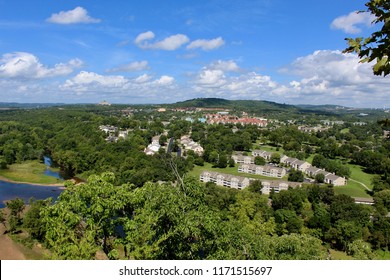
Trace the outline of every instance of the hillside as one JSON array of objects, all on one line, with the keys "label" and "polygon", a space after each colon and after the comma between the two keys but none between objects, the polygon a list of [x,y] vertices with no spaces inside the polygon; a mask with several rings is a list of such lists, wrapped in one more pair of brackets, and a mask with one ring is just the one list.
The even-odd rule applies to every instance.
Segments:
[{"label": "hillside", "polygon": [[239,111],[244,111],[249,113],[258,114],[266,114],[270,116],[282,113],[289,116],[296,115],[306,114],[329,115],[334,113],[325,110],[300,108],[296,106],[292,105],[282,104],[268,101],[254,100],[231,100],[216,98],[197,98],[189,100],[175,103],[169,106],[173,108],[184,107],[209,108],[222,108]]}]

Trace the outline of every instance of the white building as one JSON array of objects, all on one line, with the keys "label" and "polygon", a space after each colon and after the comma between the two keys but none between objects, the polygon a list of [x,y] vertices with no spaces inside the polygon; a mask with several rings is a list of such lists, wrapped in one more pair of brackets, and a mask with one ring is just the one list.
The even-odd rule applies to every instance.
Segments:
[{"label": "white building", "polygon": [[271,165],[265,165],[245,164],[240,164],[238,168],[238,172],[248,173],[249,174],[253,174],[271,177],[280,178],[281,178],[286,175],[287,171],[285,168],[282,168]]},{"label": "white building", "polygon": [[200,176],[200,181],[205,182],[213,182],[217,184],[217,185],[238,189],[243,189],[249,186],[250,182],[249,178],[224,174],[216,172],[204,171]]}]

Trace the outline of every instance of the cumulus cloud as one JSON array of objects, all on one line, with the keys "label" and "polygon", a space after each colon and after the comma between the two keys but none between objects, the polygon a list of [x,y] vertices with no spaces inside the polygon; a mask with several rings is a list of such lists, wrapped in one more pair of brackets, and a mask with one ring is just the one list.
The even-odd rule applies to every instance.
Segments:
[{"label": "cumulus cloud", "polygon": [[97,23],[101,22],[101,20],[96,18],[94,18],[88,15],[88,11],[85,9],[81,7],[76,7],[75,9],[67,11],[60,11],[62,12],[52,14],[50,18],[46,20],[51,23],[62,24],[68,24],[87,23]]},{"label": "cumulus cloud", "polygon": [[[260,99],[272,96],[273,95],[272,91],[278,86],[269,76],[265,76],[254,72],[243,72],[240,67],[235,62],[230,60],[226,61],[217,60],[202,68],[192,81],[193,85],[193,90],[199,94],[205,93],[209,96],[217,96],[232,99]],[[237,72],[242,72],[241,75]]]},{"label": "cumulus cloud", "polygon": [[152,78],[151,76],[147,74],[144,74],[140,76],[135,79],[135,82],[138,83],[145,83],[151,80]]},{"label": "cumulus cloud", "polygon": [[155,82],[160,85],[172,85],[175,81],[175,79],[173,77],[165,75],[162,76],[157,80]]},{"label": "cumulus cloud", "polygon": [[155,35],[152,31],[149,31],[142,33],[137,36],[134,42],[135,42],[135,44],[139,45],[144,41],[152,39],[156,36]]},{"label": "cumulus cloud", "polygon": [[191,42],[187,47],[187,49],[195,49],[199,48],[205,51],[216,49],[224,45],[225,43],[225,41],[220,37],[216,38],[211,40],[199,39]]},{"label": "cumulus cloud", "polygon": [[388,104],[387,89],[390,85],[390,79],[372,75],[372,64],[363,63],[359,63],[359,58],[354,54],[345,54],[340,51],[324,50],[318,50],[311,54],[303,57],[297,58],[290,66],[283,70],[283,72],[299,76],[300,80],[291,81],[289,85],[278,88],[277,93],[288,98],[293,98],[289,101],[299,100],[300,103],[335,104],[360,107],[365,106],[373,106],[373,104]]},{"label": "cumulus cloud", "polygon": [[139,34],[134,41],[136,45],[137,45],[141,48],[146,49],[157,49],[171,51],[175,50],[179,48],[183,45],[189,42],[189,38],[186,35],[182,34],[178,34],[170,36],[160,41],[152,42],[151,44],[150,40],[155,38],[155,34],[151,31],[147,31],[147,32]]},{"label": "cumulus cloud", "polygon": [[65,76],[73,72],[77,68],[81,67],[84,63],[79,59],[73,59],[66,63],[58,63],[52,68],[44,66],[37,57],[32,54],[23,52],[5,53],[0,60],[0,78],[11,78],[34,79],[38,79],[50,77],[61,76]]},{"label": "cumulus cloud", "polygon": [[102,75],[92,72],[81,71],[81,72],[71,79],[66,80],[63,84],[59,86],[61,91],[80,96],[93,94],[100,95],[108,94],[113,97],[134,96],[146,98],[146,103],[150,102],[149,96],[161,96],[161,91],[168,92],[175,88],[175,79],[172,77],[164,75],[156,79],[146,74],[144,74],[136,78],[127,78],[121,75]]},{"label": "cumulus cloud", "polygon": [[146,70],[150,67],[148,67],[148,62],[146,61],[135,61],[130,63],[118,66],[119,67],[112,68],[107,70],[107,72],[113,73],[114,72],[129,72]]},{"label": "cumulus cloud", "polygon": [[237,65],[235,61],[231,60],[217,60],[209,65],[208,68],[215,69],[215,70],[230,71],[235,72],[240,71],[240,67]]},{"label": "cumulus cloud", "polygon": [[362,31],[360,27],[360,26],[364,25],[365,26],[370,27],[375,18],[375,16],[369,13],[365,12],[359,12],[353,11],[355,12],[352,12],[347,15],[340,16],[333,20],[331,24],[331,28],[335,29],[339,29],[345,32],[345,33],[352,34],[360,33]]},{"label": "cumulus cloud", "polygon": [[101,90],[112,89],[119,89],[124,87],[130,81],[124,77],[119,75],[113,76],[104,76],[93,72],[82,71],[71,79],[66,80],[65,84],[61,87],[64,89],[72,89],[76,91],[83,91],[96,90],[97,88]]}]

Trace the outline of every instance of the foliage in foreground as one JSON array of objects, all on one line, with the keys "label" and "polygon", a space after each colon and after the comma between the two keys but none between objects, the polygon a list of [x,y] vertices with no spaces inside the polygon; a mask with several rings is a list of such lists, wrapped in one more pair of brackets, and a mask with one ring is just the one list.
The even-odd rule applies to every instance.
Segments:
[{"label": "foliage in foreground", "polygon": [[185,178],[182,184],[147,183],[138,188],[130,184],[115,186],[115,176],[111,173],[90,176],[88,183],[77,185],[70,183],[55,203],[34,201],[23,220],[23,225],[32,236],[49,248],[54,259],[94,259],[98,251],[103,251],[111,259],[237,259],[306,260],[324,259],[329,258],[327,247],[341,250],[358,259],[374,259],[373,249],[388,249],[390,238],[389,234],[390,220],[371,207],[356,204],[350,197],[343,195],[335,195],[332,188],[327,187],[311,186],[272,194],[273,204],[269,206],[268,198],[260,193],[258,188],[249,188],[243,191],[221,188],[211,183],[206,185],[200,183],[192,177]]}]

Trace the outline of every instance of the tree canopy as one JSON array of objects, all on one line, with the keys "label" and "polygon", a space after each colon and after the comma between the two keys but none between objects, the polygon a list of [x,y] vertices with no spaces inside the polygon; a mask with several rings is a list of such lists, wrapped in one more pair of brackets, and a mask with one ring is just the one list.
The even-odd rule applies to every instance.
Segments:
[{"label": "tree canopy", "polygon": [[363,63],[375,61],[373,68],[373,73],[379,76],[383,75],[384,76],[388,75],[390,72],[389,54],[390,48],[389,33],[390,35],[390,3],[386,0],[370,0],[365,5],[368,10],[359,12],[368,12],[375,16],[374,24],[378,24],[383,26],[379,30],[374,32],[366,38],[361,37],[355,38],[345,38],[348,42],[349,47],[344,50],[344,52],[351,53],[357,53],[357,54]]}]

